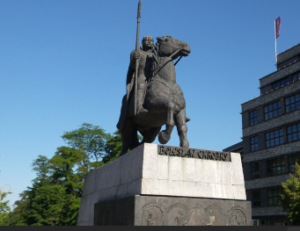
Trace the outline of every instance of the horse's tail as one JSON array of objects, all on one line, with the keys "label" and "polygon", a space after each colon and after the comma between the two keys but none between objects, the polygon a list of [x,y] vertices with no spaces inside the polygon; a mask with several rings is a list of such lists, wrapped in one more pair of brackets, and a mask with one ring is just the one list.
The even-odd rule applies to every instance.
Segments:
[{"label": "horse's tail", "polygon": [[127,107],[128,109],[127,104],[128,104],[127,101],[127,95],[124,95],[123,99],[122,100],[122,104],[121,111],[118,123],[117,122],[117,127],[121,133],[125,128],[124,129],[126,122],[125,124],[127,113]]}]

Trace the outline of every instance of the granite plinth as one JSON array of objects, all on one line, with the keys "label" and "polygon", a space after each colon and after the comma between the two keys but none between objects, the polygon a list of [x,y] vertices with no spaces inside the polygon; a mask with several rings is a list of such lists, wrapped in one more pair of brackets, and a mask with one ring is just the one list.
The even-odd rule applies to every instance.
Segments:
[{"label": "granite plinth", "polygon": [[100,202],[95,204],[94,223],[95,226],[112,226],[116,225],[123,226],[204,226],[252,226],[251,211],[251,203],[247,201],[228,200],[220,199],[191,198],[183,197],[149,196],[137,195],[115,200]]},{"label": "granite plinth", "polygon": [[230,161],[222,161],[173,156],[169,155],[162,155],[158,153],[158,145],[145,143],[112,162],[90,172],[85,176],[84,189],[79,212],[78,225],[94,225],[94,204],[99,202],[115,200],[137,195],[169,196],[180,197],[188,197],[218,199],[235,200],[245,201],[246,197],[241,159],[239,153],[230,153]]}]

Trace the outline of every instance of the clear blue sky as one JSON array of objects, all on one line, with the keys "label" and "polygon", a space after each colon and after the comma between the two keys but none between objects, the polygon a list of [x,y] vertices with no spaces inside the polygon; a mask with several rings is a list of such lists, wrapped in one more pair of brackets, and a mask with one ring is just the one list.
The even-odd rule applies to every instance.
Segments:
[{"label": "clear blue sky", "polygon": [[[121,104],[121,99],[125,92],[125,79],[129,61],[129,56],[135,44],[137,0],[106,0],[0,0],[0,150],[0,185],[11,184],[14,194],[7,196],[12,204],[19,198],[19,194],[28,187],[35,176],[30,163],[40,155],[52,157],[57,147],[65,145],[61,137],[64,132],[76,129],[84,122],[100,126],[108,132],[112,133],[116,130]],[[242,136],[241,104],[259,95],[259,78],[275,71],[274,20],[280,15],[282,23],[278,46],[278,53],[300,43],[299,17],[300,1],[256,0],[249,1],[231,0],[200,0],[143,0],[140,36],[152,35],[154,37],[169,35],[189,43],[192,51],[189,57],[183,58],[176,67],[178,84],[182,87],[187,104],[187,116],[192,119],[188,124],[188,138],[192,148],[215,150],[221,150],[240,141]],[[175,128],[169,145],[179,146],[179,139]]]}]

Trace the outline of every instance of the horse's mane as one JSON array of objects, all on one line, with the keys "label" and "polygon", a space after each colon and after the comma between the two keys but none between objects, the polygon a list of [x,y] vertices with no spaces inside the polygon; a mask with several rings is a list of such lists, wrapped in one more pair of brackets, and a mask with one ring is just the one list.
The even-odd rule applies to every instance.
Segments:
[{"label": "horse's mane", "polygon": [[154,71],[159,63],[159,54],[158,56],[159,52],[159,43],[157,42],[154,47],[153,54],[152,64],[151,71]]}]

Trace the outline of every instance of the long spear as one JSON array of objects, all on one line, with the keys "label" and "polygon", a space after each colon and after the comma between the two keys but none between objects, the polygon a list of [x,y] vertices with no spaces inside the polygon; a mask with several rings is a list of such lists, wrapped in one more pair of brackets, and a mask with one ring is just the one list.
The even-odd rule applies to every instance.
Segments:
[{"label": "long spear", "polygon": [[[136,59],[135,72],[135,79],[134,86],[135,84],[134,93],[134,115],[138,114],[137,113],[137,83],[138,73],[139,63],[139,59]],[[141,9],[141,0],[140,0],[138,6],[137,23],[136,43],[136,47],[135,51],[138,52],[139,46],[139,31],[140,27]]]}]

